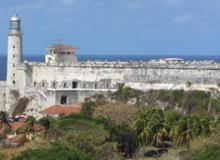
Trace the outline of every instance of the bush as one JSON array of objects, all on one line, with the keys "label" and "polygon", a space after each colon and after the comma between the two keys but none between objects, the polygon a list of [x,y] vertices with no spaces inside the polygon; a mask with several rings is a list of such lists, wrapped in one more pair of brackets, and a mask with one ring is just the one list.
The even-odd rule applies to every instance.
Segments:
[{"label": "bush", "polygon": [[220,103],[219,99],[212,99],[211,102],[211,108],[215,110],[214,111],[217,113],[220,113]]},{"label": "bush", "polygon": [[91,116],[93,114],[94,108],[96,105],[96,103],[91,101],[90,101],[83,103],[81,112],[85,115]]},{"label": "bush", "polygon": [[2,153],[0,153],[0,160],[6,160],[6,156]]},{"label": "bush", "polygon": [[85,153],[75,148],[70,148],[66,146],[59,144],[55,144],[50,148],[45,148],[33,149],[29,149],[23,152],[19,155],[11,159],[14,160],[92,160],[91,155]]},{"label": "bush", "polygon": [[216,160],[220,159],[220,146],[216,145],[210,145],[212,146],[207,146],[207,148],[203,151],[198,153],[194,156],[193,160]]},{"label": "bush", "polygon": [[99,106],[95,108],[94,115],[96,117],[102,117],[110,120],[113,121],[117,124],[124,124],[131,125],[134,121],[136,114],[138,110],[138,107],[131,105],[130,105],[123,103],[109,103],[102,106]]},{"label": "bush", "polygon": [[65,143],[66,145],[71,146],[87,153],[93,153],[96,151],[96,147],[101,146],[106,140],[109,135],[108,136],[108,132],[101,127],[97,127],[93,129],[91,128],[80,128],[79,130],[75,129],[70,131],[67,133],[66,133],[65,137],[63,137],[61,141]]}]

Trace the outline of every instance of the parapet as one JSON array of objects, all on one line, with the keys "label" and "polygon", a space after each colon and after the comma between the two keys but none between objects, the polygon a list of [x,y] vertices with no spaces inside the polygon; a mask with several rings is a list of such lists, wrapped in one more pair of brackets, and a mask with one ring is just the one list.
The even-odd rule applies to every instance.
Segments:
[{"label": "parapet", "polygon": [[142,61],[131,61],[133,60],[127,61],[106,61],[108,60],[102,61],[97,60],[95,61],[89,61],[91,60],[84,61],[80,61],[76,63],[73,64],[69,63],[49,64],[37,62],[29,62],[28,64],[31,66],[39,66],[58,67],[82,67],[101,68],[151,68],[172,69],[176,68],[177,69],[208,69],[219,70],[220,68],[220,63],[218,63],[212,60],[196,61],[185,61],[181,59],[161,59],[157,60],[153,60],[147,61],[140,60]]}]

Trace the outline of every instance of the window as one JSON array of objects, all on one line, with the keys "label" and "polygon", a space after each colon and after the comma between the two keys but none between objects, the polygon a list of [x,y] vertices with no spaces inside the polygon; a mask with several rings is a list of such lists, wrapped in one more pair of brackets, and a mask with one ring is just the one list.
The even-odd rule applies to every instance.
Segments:
[{"label": "window", "polygon": [[95,89],[97,89],[97,84],[95,84]]},{"label": "window", "polygon": [[15,64],[13,64],[13,67],[15,67]]},{"label": "window", "polygon": [[68,52],[66,53],[69,55],[72,53]]},{"label": "window", "polygon": [[42,87],[46,86],[45,85],[44,81],[43,83],[42,81]]},{"label": "window", "polygon": [[77,82],[72,82],[72,88],[77,88]]},{"label": "window", "polygon": [[107,84],[107,90],[109,88],[109,84]]},{"label": "window", "polygon": [[15,73],[13,73],[14,78],[15,77]]},{"label": "window", "polygon": [[67,96],[61,96],[60,103],[60,104],[65,105],[67,104]]},{"label": "window", "polygon": [[36,87],[36,82],[34,82],[34,87]]},{"label": "window", "polygon": [[15,49],[15,45],[14,44],[13,49]]},{"label": "window", "polygon": [[15,58],[15,55],[13,55],[13,58]]},{"label": "window", "polygon": [[86,88],[86,84],[83,84],[83,88]]},{"label": "window", "polygon": [[64,83],[63,86],[65,89],[67,87],[67,83]]},{"label": "window", "polygon": [[12,84],[15,85],[15,80],[14,81],[13,79]]}]

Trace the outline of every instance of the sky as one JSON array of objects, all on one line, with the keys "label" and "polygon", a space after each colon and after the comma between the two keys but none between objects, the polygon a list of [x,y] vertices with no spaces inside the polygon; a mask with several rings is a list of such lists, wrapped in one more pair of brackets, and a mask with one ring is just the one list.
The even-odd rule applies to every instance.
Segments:
[{"label": "sky", "polygon": [[67,44],[79,47],[78,54],[115,55],[220,55],[220,0],[0,0],[0,54],[7,54],[7,36],[9,29],[9,20],[15,11],[22,20],[23,42],[23,48],[24,54],[45,54],[45,48],[51,44],[57,43],[61,38],[63,44]]}]

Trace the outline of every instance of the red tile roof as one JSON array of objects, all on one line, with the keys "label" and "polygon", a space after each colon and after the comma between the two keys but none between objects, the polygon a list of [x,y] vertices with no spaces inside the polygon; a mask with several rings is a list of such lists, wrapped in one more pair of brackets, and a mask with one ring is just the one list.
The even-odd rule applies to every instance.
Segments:
[{"label": "red tile roof", "polygon": [[79,105],[69,106],[65,106],[53,105],[55,106],[51,106],[40,112],[40,113],[45,114],[54,115],[67,114],[76,113],[80,113],[81,109],[81,106]]},{"label": "red tile roof", "polygon": [[14,131],[15,131],[19,128],[23,126],[24,126],[25,122],[10,122],[9,125],[10,123],[10,128]]},{"label": "red tile roof", "polygon": [[78,48],[73,46],[67,45],[51,45],[53,46],[49,46],[48,48],[61,49],[78,49]]}]

